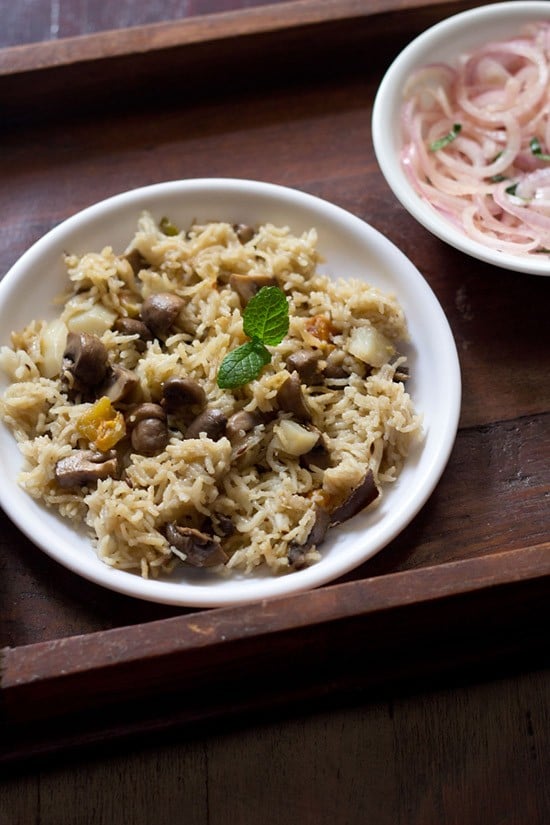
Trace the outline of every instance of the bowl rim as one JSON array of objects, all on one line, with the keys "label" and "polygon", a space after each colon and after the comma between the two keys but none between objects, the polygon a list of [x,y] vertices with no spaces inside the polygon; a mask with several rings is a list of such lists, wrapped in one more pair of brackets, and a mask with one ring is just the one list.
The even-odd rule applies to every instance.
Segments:
[{"label": "bowl rim", "polygon": [[[458,36],[471,30],[472,39],[487,42],[482,33],[484,24],[498,22],[499,26],[506,27],[516,21],[522,20],[534,22],[538,19],[550,19],[550,3],[545,0],[511,0],[479,6],[457,13],[429,27],[411,41],[395,58],[383,76],[374,99],[371,122],[373,148],[380,169],[395,197],[416,221],[434,235],[456,249],[483,262],[518,273],[550,277],[550,261],[493,250],[480,242],[469,238],[442,216],[415,191],[403,171],[399,159],[401,132],[398,115],[401,107],[401,91],[411,70],[430,63],[430,53],[437,49],[439,43],[452,34]],[[466,48],[457,48],[457,58]],[[500,35],[490,39],[502,39]]]},{"label": "bowl rim", "polygon": [[[85,208],[56,226],[37,241],[20,257],[0,283],[0,323],[8,299],[38,257],[53,244],[59,250],[64,248],[63,241],[89,221],[100,221],[118,211],[134,208],[136,223],[140,205],[157,197],[161,199],[174,194],[190,196],[194,193],[207,191],[217,194],[221,191],[231,192],[233,196],[248,194],[262,198],[266,197],[285,202],[290,209],[294,204],[356,233],[364,244],[390,258],[394,266],[403,266],[407,274],[401,283],[419,294],[434,321],[434,329],[442,333],[441,356],[448,396],[445,402],[446,420],[439,425],[441,436],[429,454],[419,491],[414,491],[406,501],[402,519],[389,518],[383,541],[374,551],[348,565],[340,564],[334,573],[334,563],[323,566],[322,560],[309,568],[285,576],[257,579],[258,593],[226,594],[220,586],[209,587],[163,580],[144,580],[135,574],[111,568],[95,556],[90,563],[75,553],[69,558],[51,543],[38,539],[28,516],[31,504],[16,483],[0,485],[0,504],[13,522],[35,545],[64,566],[84,578],[113,591],[153,602],[190,607],[214,607],[229,606],[291,595],[326,584],[354,569],[384,547],[406,527],[430,497],[446,466],[456,437],[461,406],[461,381],[459,360],[453,335],[444,312],[430,286],[414,265],[395,244],[360,218],[335,204],[299,190],[277,184],[234,178],[197,178],[151,184],[114,195]],[[17,509],[21,495],[25,497],[23,510]],[[0,439],[0,466],[4,460]]]}]

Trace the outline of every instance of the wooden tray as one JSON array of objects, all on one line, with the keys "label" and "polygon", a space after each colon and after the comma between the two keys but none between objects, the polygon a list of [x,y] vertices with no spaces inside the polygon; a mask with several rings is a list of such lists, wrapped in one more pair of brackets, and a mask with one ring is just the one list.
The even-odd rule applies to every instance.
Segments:
[{"label": "wooden tray", "polygon": [[192,611],[139,602],[86,583],[45,556],[1,514],[1,619],[0,760],[4,762],[129,736],[140,737],[247,714],[286,712],[328,701],[348,701],[366,690],[409,688],[445,674],[547,661],[546,625],[550,602],[549,481],[548,279],[517,275],[473,261],[430,236],[399,206],[378,170],[370,137],[370,116],[377,85],[393,57],[412,37],[436,21],[477,3],[392,0],[305,0],[0,51],[0,106],[3,113],[0,268],[3,273],[44,232],[77,210],[114,193],[161,180],[190,177],[227,176],[262,179],[300,188],[341,205],[382,231],[410,257],[430,283],[447,314],[457,342],[463,374],[463,407],[456,445],[440,484],[422,511],[394,542],[352,575],[314,592],[241,608]]}]

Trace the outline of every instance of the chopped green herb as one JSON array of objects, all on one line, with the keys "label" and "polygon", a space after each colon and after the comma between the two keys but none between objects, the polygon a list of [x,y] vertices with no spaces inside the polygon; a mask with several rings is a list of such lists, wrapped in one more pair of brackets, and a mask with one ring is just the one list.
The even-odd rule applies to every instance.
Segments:
[{"label": "chopped green herb", "polygon": [[233,389],[244,385],[257,378],[264,366],[270,363],[272,357],[266,345],[277,346],[283,339],[289,330],[289,316],[287,299],[283,291],[274,286],[265,286],[248,303],[243,314],[243,330],[251,340],[225,355],[219,369],[217,380],[218,386],[223,389]]},{"label": "chopped green herb", "polygon": [[507,194],[515,196],[516,194],[517,184],[518,186],[517,182],[510,186],[505,189],[505,191]]},{"label": "chopped green herb", "polygon": [[276,345],[280,343],[287,333],[289,328],[289,321],[288,304],[285,294],[277,286],[266,286],[261,289],[247,305],[243,314],[243,330],[250,339],[256,338],[268,345]]},{"label": "chopped green herb", "polygon": [[217,380],[218,386],[223,389],[233,389],[244,385],[257,378],[263,367],[271,361],[271,354],[262,342],[257,339],[253,339],[237,348],[226,355],[219,368]]},{"label": "chopped green herb", "polygon": [[533,137],[530,141],[530,146],[532,154],[541,160],[550,161],[550,154],[544,153],[543,154],[539,139],[537,137]]},{"label": "chopped green herb", "polygon": [[435,152],[446,146],[456,139],[462,128],[461,124],[458,123],[453,125],[452,129],[446,135],[435,141],[430,144],[430,151]]},{"label": "chopped green herb", "polygon": [[159,227],[163,234],[170,236],[175,236],[179,234],[179,229],[165,216],[160,219]]}]

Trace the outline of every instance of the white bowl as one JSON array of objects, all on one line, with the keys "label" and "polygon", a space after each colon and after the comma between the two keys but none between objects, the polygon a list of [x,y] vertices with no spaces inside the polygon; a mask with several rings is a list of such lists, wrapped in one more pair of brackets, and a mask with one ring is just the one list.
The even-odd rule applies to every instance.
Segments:
[{"label": "white bowl", "polygon": [[539,275],[550,275],[550,261],[499,252],[469,238],[438,213],[414,189],[403,170],[400,161],[400,151],[402,146],[400,117],[405,83],[414,71],[434,62],[445,62],[452,65],[463,53],[492,41],[516,36],[524,24],[550,19],[550,3],[545,0],[534,2],[504,2],[476,8],[454,15],[428,29],[410,43],[395,59],[382,79],[374,103],[372,118],[372,137],[377,161],[386,180],[398,200],[417,221],[441,240],[469,255],[485,262],[514,271]]},{"label": "white bowl", "polygon": [[[168,580],[146,580],[133,573],[112,569],[99,560],[90,543],[72,527],[25,494],[15,480],[23,462],[10,430],[0,425],[0,504],[19,529],[52,558],[79,575],[109,589],[151,601],[178,605],[211,607],[256,601],[306,590],[333,580],[364,562],[391,541],[413,518],[433,491],[446,464],[455,439],[460,409],[461,385],[457,353],[448,322],[430,287],[409,260],[390,242],[364,222],[336,206],[301,192],[266,183],[227,179],[208,179],[168,182],[134,190],[93,205],[58,225],[26,252],[0,283],[0,344],[8,344],[11,329],[20,329],[33,318],[54,317],[55,312],[46,308],[67,282],[61,255],[66,251],[81,253],[109,246],[123,250],[135,232],[138,215],[146,208],[158,219],[165,214],[180,226],[189,225],[193,219],[253,223],[272,221],[299,233],[313,226],[318,230],[319,248],[326,260],[324,270],[333,275],[361,278],[395,294],[405,310],[411,334],[410,358],[412,377],[409,387],[417,409],[424,417],[424,441],[409,459],[397,483],[387,493],[380,508],[362,514],[331,532],[322,547],[322,560],[314,566],[279,577],[259,574],[226,578],[180,566]],[[0,391],[5,388],[7,379],[1,378]]]}]

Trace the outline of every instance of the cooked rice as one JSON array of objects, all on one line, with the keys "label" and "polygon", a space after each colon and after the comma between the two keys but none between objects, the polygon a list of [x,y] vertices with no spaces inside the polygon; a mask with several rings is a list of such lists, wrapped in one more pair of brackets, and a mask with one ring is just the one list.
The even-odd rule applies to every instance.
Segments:
[{"label": "cooked rice", "polygon": [[[313,424],[325,435],[333,466],[325,471],[303,467],[298,459],[282,452],[269,424],[257,427],[258,441],[263,438],[264,455],[261,466],[232,460],[232,445],[227,437],[187,439],[174,427],[167,447],[153,458],[127,452],[125,472],[118,478],[108,478],[84,488],[62,489],[55,480],[55,464],[76,448],[89,447],[77,430],[77,420],[91,404],[70,402],[66,383],[48,367],[51,327],[44,321],[32,321],[23,331],[12,334],[12,346],[0,349],[0,363],[11,381],[0,402],[0,415],[12,430],[26,462],[18,480],[27,493],[86,528],[100,558],[108,565],[150,576],[168,573],[182,561],[164,536],[164,526],[171,521],[197,526],[215,513],[230,517],[236,530],[223,544],[230,560],[219,571],[236,570],[248,573],[265,564],[275,573],[290,571],[289,546],[305,542],[316,518],[314,504],[341,494],[343,485],[358,484],[370,467],[380,493],[396,479],[422,426],[403,383],[395,379],[395,371],[406,363],[403,357],[372,371],[348,352],[350,333],[356,327],[371,323],[397,346],[408,339],[404,314],[396,299],[361,281],[328,278],[318,272],[317,234],[313,228],[296,238],[286,227],[260,225],[251,241],[242,244],[230,223],[208,223],[171,236],[165,235],[147,212],[139,220],[137,232],[126,252],[118,256],[111,247],[66,259],[70,287],[60,301],[60,320],[70,329],[74,318],[100,306],[99,331],[111,362],[134,370],[139,377],[141,401],[160,401],[164,381],[175,374],[194,378],[205,390],[209,406],[219,408],[228,417],[238,409],[273,411],[277,390],[289,375],[284,359],[301,348],[314,346],[325,356],[335,347],[345,351],[350,376],[315,387],[302,386],[313,413]],[[237,390],[222,390],[216,385],[217,372],[224,355],[244,342],[240,296],[227,283],[229,274],[260,271],[272,274],[289,299],[290,329],[258,379]],[[142,354],[135,346],[136,336],[119,334],[110,327],[117,316],[134,314],[148,294],[172,291],[186,300],[175,332],[162,343],[155,339]],[[319,314],[330,320],[333,333],[329,341],[318,340],[305,323]],[[136,249],[149,264],[135,275],[125,255]],[[319,560],[322,547],[308,550],[305,561],[310,564]]]}]

